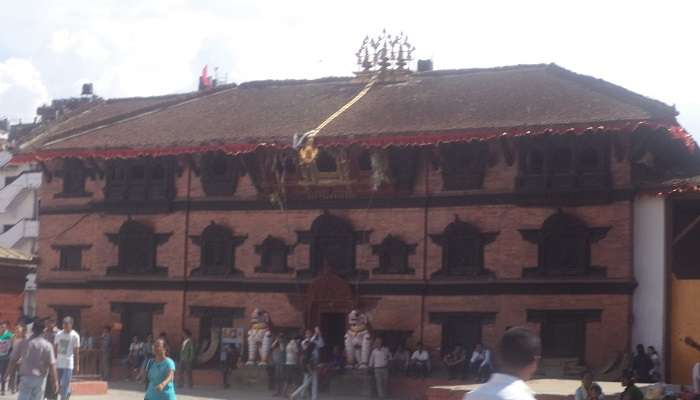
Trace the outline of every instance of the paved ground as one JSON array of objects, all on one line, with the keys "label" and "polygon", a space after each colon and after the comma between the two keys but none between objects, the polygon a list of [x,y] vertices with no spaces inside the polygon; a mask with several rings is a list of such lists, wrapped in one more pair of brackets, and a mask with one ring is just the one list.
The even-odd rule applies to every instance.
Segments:
[{"label": "paved ground", "polygon": [[[266,392],[246,391],[233,389],[225,389],[208,386],[206,387],[191,389],[181,389],[177,391],[177,400],[222,400],[226,399],[245,400],[278,400],[282,399],[273,397]],[[144,396],[143,385],[139,384],[120,382],[115,383],[111,383],[108,395],[94,396],[73,396],[72,399],[77,400],[143,400]],[[359,400],[362,398],[357,398],[337,396],[333,396],[331,400]],[[1,400],[10,399],[16,399],[16,395],[0,396]],[[326,399],[330,400],[330,396],[319,394],[319,398],[322,400]]]}]

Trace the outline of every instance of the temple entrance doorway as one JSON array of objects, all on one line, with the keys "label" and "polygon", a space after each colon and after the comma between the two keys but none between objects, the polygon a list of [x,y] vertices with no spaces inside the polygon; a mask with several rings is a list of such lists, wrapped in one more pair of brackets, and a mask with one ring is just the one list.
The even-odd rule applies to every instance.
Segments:
[{"label": "temple entrance doorway", "polygon": [[321,314],[320,319],[320,328],[324,336],[325,346],[322,353],[322,360],[327,361],[331,358],[333,351],[337,347],[342,351],[344,347],[344,338],[346,330],[346,314],[337,312],[326,312]]}]

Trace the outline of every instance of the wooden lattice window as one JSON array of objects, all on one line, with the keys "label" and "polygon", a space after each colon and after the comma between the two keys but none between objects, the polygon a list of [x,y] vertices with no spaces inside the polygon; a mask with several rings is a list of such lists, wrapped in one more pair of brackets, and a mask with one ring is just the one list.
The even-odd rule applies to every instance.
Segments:
[{"label": "wooden lattice window", "polygon": [[316,167],[320,173],[333,173],[337,172],[338,168],[337,163],[334,157],[328,151],[320,150],[317,157],[316,162]]},{"label": "wooden lattice window", "polygon": [[57,248],[59,252],[59,261],[58,270],[79,270],[83,268],[82,261],[82,252],[87,246],[75,245],[67,245],[65,246],[61,246]]},{"label": "wooden lattice window", "polygon": [[235,248],[241,244],[247,238],[244,236],[234,236],[231,230],[224,226],[213,222],[203,230],[201,235],[192,237],[195,244],[199,245],[201,250],[200,257],[200,266],[192,271],[192,275],[226,275],[239,273],[235,267]]},{"label": "wooden lattice window", "polygon": [[309,269],[297,271],[301,276],[306,275],[314,276],[326,271],[345,277],[350,277],[359,275],[367,276],[369,271],[358,271],[355,264],[356,258],[355,252],[357,244],[368,242],[369,231],[354,231],[348,221],[328,213],[324,213],[313,222],[310,231],[297,231],[299,243],[310,245],[309,254]]},{"label": "wooden lattice window", "polygon": [[477,189],[483,186],[484,175],[488,158],[488,144],[481,142],[472,142],[470,143],[456,143],[442,144],[439,146],[443,184],[443,190],[460,190]]},{"label": "wooden lattice window", "polygon": [[108,202],[141,201],[156,201],[171,200],[175,195],[175,159],[168,157],[162,157],[156,158],[147,157],[130,160],[116,160],[109,163],[106,176],[105,197]]},{"label": "wooden lattice window", "polygon": [[484,265],[484,247],[495,239],[498,233],[496,232],[482,233],[477,228],[458,219],[447,226],[442,234],[436,234],[430,235],[433,242],[442,247],[442,268],[432,276],[474,276],[487,274]]},{"label": "wooden lattice window", "polygon": [[85,167],[82,160],[69,158],[63,161],[63,169],[62,173],[63,185],[61,196],[65,197],[76,196],[82,196],[86,195],[85,188],[86,177],[87,175]]},{"label": "wooden lattice window", "polygon": [[591,244],[603,238],[607,233],[610,227],[594,228],[588,227],[580,220],[572,215],[561,212],[558,212],[546,219],[540,230],[519,230],[525,239],[538,245],[538,267],[528,268],[523,272],[527,275],[564,276],[571,275],[584,275],[592,273],[605,274],[603,268],[591,266]]},{"label": "wooden lattice window", "polygon": [[235,193],[239,177],[241,173],[241,167],[237,159],[222,152],[208,153],[203,156],[202,163],[201,179],[204,192],[209,196],[229,196]]},{"label": "wooden lattice window", "polygon": [[519,174],[516,180],[516,186],[519,190],[530,191],[569,191],[583,189],[609,189],[611,182],[609,167],[610,147],[609,137],[602,135],[583,135],[579,136],[565,135],[554,135],[538,137],[525,137],[518,141],[520,149]]},{"label": "wooden lattice window", "polygon": [[416,244],[408,244],[400,238],[389,234],[379,245],[372,246],[373,253],[379,257],[379,267],[373,270],[373,274],[412,274],[416,271],[409,266],[409,256],[415,253]]},{"label": "wooden lattice window", "polygon": [[157,247],[167,241],[171,234],[157,234],[149,225],[129,219],[122,226],[117,234],[107,234],[109,240],[118,245],[118,266],[108,268],[108,274],[113,273],[142,274],[167,274],[167,268],[157,266]]},{"label": "wooden lattice window", "polygon": [[255,246],[255,252],[261,256],[260,266],[256,267],[255,272],[271,273],[285,273],[289,272],[287,261],[288,255],[291,251],[291,247],[286,245],[282,239],[270,236],[269,236],[259,245]]}]

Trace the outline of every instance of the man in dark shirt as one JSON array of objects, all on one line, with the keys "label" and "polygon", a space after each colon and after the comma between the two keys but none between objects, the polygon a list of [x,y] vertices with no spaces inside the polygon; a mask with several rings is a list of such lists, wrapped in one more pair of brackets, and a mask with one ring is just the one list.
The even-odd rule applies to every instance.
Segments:
[{"label": "man in dark shirt", "polygon": [[633,359],[632,369],[637,382],[650,382],[651,377],[650,373],[654,366],[650,356],[646,353],[644,345],[638,344],[636,347],[636,353]]},{"label": "man in dark shirt", "polygon": [[632,371],[627,370],[623,372],[622,380],[622,384],[625,388],[620,396],[620,400],[643,400],[644,396],[641,390],[635,385],[634,374]]}]

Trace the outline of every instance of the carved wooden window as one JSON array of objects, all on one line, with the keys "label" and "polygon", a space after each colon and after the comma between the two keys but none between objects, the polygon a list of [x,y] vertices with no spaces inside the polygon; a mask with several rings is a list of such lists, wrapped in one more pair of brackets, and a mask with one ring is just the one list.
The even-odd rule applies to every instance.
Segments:
[{"label": "carved wooden window", "polygon": [[460,190],[477,189],[482,187],[488,155],[488,144],[476,141],[469,143],[454,143],[442,144],[439,146],[441,165],[441,170],[444,190]]},{"label": "carved wooden window", "polygon": [[[356,258],[355,253],[356,244],[367,242],[369,232],[364,231],[354,232],[349,222],[332,214],[324,213],[313,222],[310,231],[304,231],[298,232],[299,242],[310,245],[309,271],[299,271],[302,275],[306,274],[317,275],[325,270],[345,277],[354,276],[358,273],[355,262]],[[364,276],[368,271],[361,271]]]},{"label": "carved wooden window", "polygon": [[419,164],[418,149],[414,147],[390,147],[388,151],[389,153],[389,164],[395,190],[399,192],[411,193],[414,188],[418,165]]},{"label": "carved wooden window", "polygon": [[585,148],[579,153],[578,160],[578,169],[583,172],[594,172],[600,169],[600,156],[596,150],[589,147],[590,148]]},{"label": "carved wooden window", "polygon": [[246,236],[234,236],[231,230],[226,227],[212,222],[211,224],[204,229],[201,236],[192,236],[194,243],[200,246],[200,266],[192,271],[192,275],[226,275],[239,273],[235,266],[235,248],[241,244],[246,238]]},{"label": "carved wooden window", "polygon": [[558,212],[547,219],[539,230],[519,230],[526,240],[538,244],[538,266],[524,269],[524,276],[532,275],[559,276],[595,274],[605,274],[605,268],[591,266],[591,244],[603,238],[607,233],[610,227],[596,228],[589,228],[581,221],[573,216],[562,212]]},{"label": "carved wooden window", "polygon": [[362,150],[358,155],[357,160],[358,171],[365,173],[372,172],[372,164],[370,151],[366,150]]},{"label": "carved wooden window", "polygon": [[175,174],[175,159],[167,157],[154,158],[146,157],[130,160],[115,160],[108,165],[106,179],[105,196],[107,200],[112,202],[133,201],[148,201],[169,200],[173,198],[175,194],[174,178]]},{"label": "carved wooden window", "polygon": [[167,273],[167,268],[157,266],[157,247],[167,241],[171,234],[156,234],[151,227],[139,222],[132,220],[128,220],[122,226],[117,234],[107,234],[108,238],[114,243],[118,245],[118,266],[108,268],[108,274],[113,273],[144,274],[163,274]]},{"label": "carved wooden window", "polygon": [[59,270],[79,270],[83,269],[82,260],[82,252],[87,249],[91,248],[91,245],[54,245],[53,248],[59,252],[59,262],[57,268]]},{"label": "carved wooden window", "polygon": [[86,175],[87,177],[86,169],[82,161],[78,159],[65,159],[63,162],[62,178],[63,176],[63,185],[61,197],[82,196],[86,195],[85,189]]},{"label": "carved wooden window", "polygon": [[481,233],[478,229],[471,225],[457,219],[446,227],[442,234],[436,234],[430,235],[433,242],[442,247],[442,269],[433,274],[434,277],[443,276],[474,276],[488,274],[484,267],[484,247],[496,238],[498,232]]},{"label": "carved wooden window", "polygon": [[529,151],[526,154],[524,169],[526,173],[536,175],[544,174],[545,168],[544,169],[545,162],[545,158],[543,150],[539,148],[534,148]]},{"label": "carved wooden window", "polygon": [[202,163],[201,179],[204,192],[209,196],[229,196],[234,194],[236,189],[241,170],[240,165],[237,159],[222,152],[208,153],[203,156]]},{"label": "carved wooden window", "polygon": [[523,138],[519,141],[520,151],[520,171],[516,181],[516,186],[519,190],[532,191],[567,191],[583,189],[609,189],[611,182],[609,167],[609,137],[597,134],[581,135],[582,136],[562,135]]},{"label": "carved wooden window", "polygon": [[287,261],[288,254],[291,250],[290,246],[287,246],[282,239],[269,236],[259,245],[255,246],[255,252],[261,256],[260,266],[256,267],[256,272],[271,273],[285,273],[289,272]]},{"label": "carved wooden window", "polygon": [[320,150],[317,157],[316,162],[316,167],[320,173],[333,173],[337,172],[338,168],[337,163],[333,155],[326,151]]},{"label": "carved wooden window", "polygon": [[379,267],[373,270],[373,274],[412,274],[416,271],[409,267],[409,256],[415,253],[416,244],[408,244],[398,237],[392,235],[388,235],[381,244],[372,246],[373,253],[379,257]]}]

